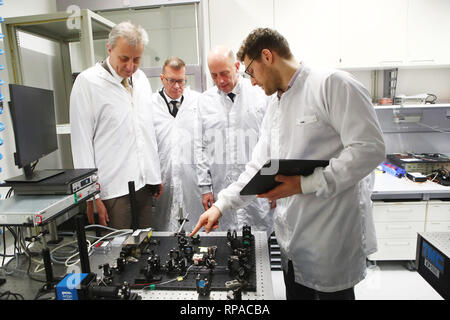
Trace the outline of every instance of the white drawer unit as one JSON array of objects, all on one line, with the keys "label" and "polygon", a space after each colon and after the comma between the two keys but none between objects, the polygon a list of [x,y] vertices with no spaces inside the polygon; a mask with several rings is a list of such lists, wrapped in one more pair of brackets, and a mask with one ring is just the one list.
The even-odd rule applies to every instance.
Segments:
[{"label": "white drawer unit", "polygon": [[450,232],[450,221],[443,221],[439,222],[433,221],[427,221],[426,224],[425,231],[428,232]]},{"label": "white drawer unit", "polygon": [[406,238],[404,239],[400,238],[398,239],[377,239],[378,243],[378,251],[375,253],[369,256],[369,260],[411,260],[415,259],[417,242],[417,238]]},{"label": "white drawer unit", "polygon": [[415,238],[418,232],[424,232],[424,221],[420,222],[375,222],[375,226],[377,239],[394,238]]},{"label": "white drawer unit", "polygon": [[426,232],[450,232],[450,202],[446,201],[429,201],[427,208],[427,215],[425,229]]},{"label": "white drawer unit", "polygon": [[369,256],[369,260],[414,260],[416,255],[417,233],[425,231],[425,223],[427,208],[427,201],[413,202],[388,202],[376,201],[373,205],[373,212],[378,248],[377,252]]},{"label": "white drawer unit", "polygon": [[426,207],[427,206],[426,202],[374,202],[373,209],[374,220],[377,222],[406,221],[425,221]]},{"label": "white drawer unit", "polygon": [[430,201],[428,202],[427,215],[427,221],[450,221],[450,202],[442,201]]}]

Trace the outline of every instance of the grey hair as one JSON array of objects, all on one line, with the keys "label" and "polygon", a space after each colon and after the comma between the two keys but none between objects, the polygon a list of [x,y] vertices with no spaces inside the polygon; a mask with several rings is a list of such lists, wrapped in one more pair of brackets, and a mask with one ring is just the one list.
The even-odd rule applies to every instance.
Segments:
[{"label": "grey hair", "polygon": [[117,39],[121,37],[125,39],[132,47],[136,47],[140,44],[146,46],[149,40],[148,35],[144,28],[140,25],[136,25],[128,21],[124,21],[114,26],[110,32],[108,39],[108,43],[111,49],[115,47]]}]

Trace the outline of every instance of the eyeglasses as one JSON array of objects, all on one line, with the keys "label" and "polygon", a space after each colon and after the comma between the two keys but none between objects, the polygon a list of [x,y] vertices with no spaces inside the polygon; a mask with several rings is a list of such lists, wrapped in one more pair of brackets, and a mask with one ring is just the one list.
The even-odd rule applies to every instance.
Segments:
[{"label": "eyeglasses", "polygon": [[186,84],[186,80],[184,79],[178,79],[180,80],[168,78],[164,77],[164,79],[168,82],[170,86],[175,86],[173,85],[178,84],[180,86],[184,86]]},{"label": "eyeglasses", "polygon": [[250,73],[249,69],[251,65],[255,59],[252,59],[250,63],[245,70],[244,73],[248,75],[252,78],[253,78],[253,71],[252,69]]}]

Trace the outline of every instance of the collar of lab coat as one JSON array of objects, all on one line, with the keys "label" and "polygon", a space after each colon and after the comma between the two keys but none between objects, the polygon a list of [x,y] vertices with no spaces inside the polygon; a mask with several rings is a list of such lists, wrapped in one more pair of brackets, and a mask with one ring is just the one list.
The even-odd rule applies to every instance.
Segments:
[{"label": "collar of lab coat", "polygon": [[110,58],[109,56],[106,60],[107,65],[111,73],[114,78],[115,79],[120,83],[122,82],[124,78],[117,74],[117,72],[112,67],[110,63]]},{"label": "collar of lab coat", "polygon": [[304,68],[304,61],[300,62],[298,67],[296,71],[290,80],[288,85],[286,91],[282,92],[283,91],[278,91],[277,94],[278,99],[280,99],[282,95],[290,89],[294,84],[300,73],[301,73]]},{"label": "collar of lab coat", "polygon": [[186,89],[184,90],[182,95],[177,99],[173,99],[169,97],[165,91],[164,86],[162,89],[163,93],[165,96],[168,102],[173,101],[173,100],[177,101],[181,103],[181,100],[184,94],[184,92]]},{"label": "collar of lab coat", "polygon": [[[234,88],[230,91],[236,95],[238,95],[241,91],[241,80],[242,76],[240,75],[238,75],[238,79],[237,83]],[[217,91],[221,96],[226,97],[227,95],[228,94],[222,91],[217,87]]]},{"label": "collar of lab coat", "polygon": [[[97,63],[96,65],[99,69],[99,75],[104,78],[104,79],[117,84],[122,85],[121,83],[123,79],[123,77],[119,76],[111,66],[109,62],[109,56],[106,60],[106,62],[110,72],[109,72],[103,67],[102,67],[101,63]],[[132,74],[133,80],[137,73],[137,69],[136,71],[133,75]]]}]

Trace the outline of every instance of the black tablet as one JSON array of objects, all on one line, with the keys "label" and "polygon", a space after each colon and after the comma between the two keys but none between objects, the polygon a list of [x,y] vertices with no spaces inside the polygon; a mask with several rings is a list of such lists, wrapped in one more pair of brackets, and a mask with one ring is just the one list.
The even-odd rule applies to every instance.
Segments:
[{"label": "black tablet", "polygon": [[288,176],[297,175],[307,176],[313,173],[314,169],[317,167],[325,167],[329,164],[329,160],[309,160],[287,159],[281,159],[277,160],[272,159],[267,162],[255,175],[241,191],[240,195],[254,195],[266,193],[281,183],[275,181],[275,176],[279,174]]}]

